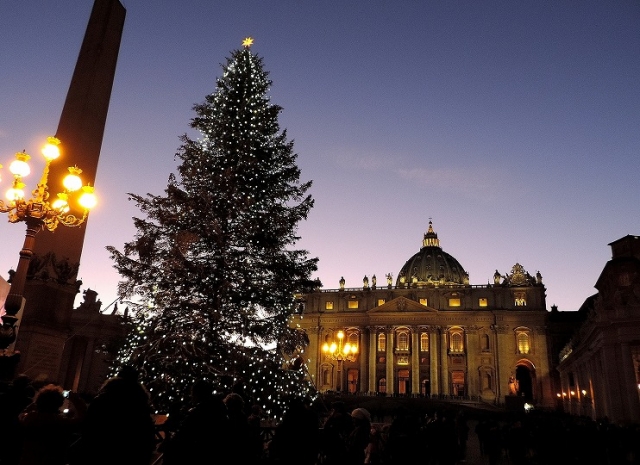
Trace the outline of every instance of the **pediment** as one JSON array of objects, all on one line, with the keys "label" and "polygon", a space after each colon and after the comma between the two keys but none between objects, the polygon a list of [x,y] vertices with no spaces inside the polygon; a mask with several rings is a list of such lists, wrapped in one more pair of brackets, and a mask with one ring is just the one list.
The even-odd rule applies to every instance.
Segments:
[{"label": "pediment", "polygon": [[437,310],[433,308],[425,306],[413,300],[401,296],[394,299],[370,310],[366,313],[394,313],[398,312],[407,313],[414,313],[437,312]]}]

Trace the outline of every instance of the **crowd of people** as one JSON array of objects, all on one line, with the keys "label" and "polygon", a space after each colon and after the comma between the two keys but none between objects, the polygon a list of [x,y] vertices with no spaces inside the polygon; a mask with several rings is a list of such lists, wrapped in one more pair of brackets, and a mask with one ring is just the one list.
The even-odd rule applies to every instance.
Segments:
[{"label": "crowd of people", "polygon": [[149,394],[139,381],[136,370],[123,369],[118,375],[107,380],[96,395],[88,399],[52,383],[36,383],[24,375],[17,376],[0,394],[0,465],[144,465],[211,464],[230,460],[255,465],[394,465],[419,461],[427,465],[453,465],[467,463],[467,444],[470,434],[476,435],[483,465],[519,465],[593,463],[612,465],[640,464],[640,427],[629,425],[624,426],[551,412],[509,413],[488,412],[471,414],[453,406],[424,410],[399,407],[385,417],[374,411],[375,419],[366,408],[339,400],[327,405],[298,398],[291,398],[283,417],[275,426],[265,426],[261,409],[236,391],[216,396],[212,384],[201,379],[191,386],[190,401],[160,424],[154,414]]}]

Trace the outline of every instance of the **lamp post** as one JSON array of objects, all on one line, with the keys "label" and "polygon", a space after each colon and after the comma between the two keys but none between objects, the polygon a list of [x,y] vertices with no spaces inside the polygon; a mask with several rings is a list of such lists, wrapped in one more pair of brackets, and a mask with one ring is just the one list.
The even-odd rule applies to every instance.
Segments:
[{"label": "lamp post", "polygon": [[322,350],[326,356],[337,362],[338,369],[337,370],[338,383],[337,390],[342,393],[343,387],[343,377],[342,370],[344,361],[348,361],[350,362],[355,360],[358,349],[357,345],[353,345],[348,342],[344,343],[345,333],[341,329],[336,333],[337,341],[328,341],[323,345]]},{"label": "lamp post", "polygon": [[[16,323],[19,321],[17,315],[23,304],[26,279],[35,241],[36,234],[43,229],[54,231],[60,224],[70,227],[79,226],[85,222],[89,211],[96,203],[93,186],[83,185],[79,176],[83,171],[77,167],[68,167],[69,174],[62,181],[64,189],[51,201],[48,183],[49,168],[51,163],[60,156],[59,145],[61,141],[54,137],[49,137],[47,143],[42,150],[45,161],[45,166],[40,180],[29,199],[25,199],[23,178],[30,173],[29,161],[31,157],[25,152],[18,152],[9,167],[13,180],[12,186],[6,192],[6,201],[0,199],[0,212],[7,213],[9,222],[13,223],[24,222],[26,226],[26,235],[16,271],[10,278],[11,286],[5,302],[5,313],[2,317],[2,325],[0,329],[0,354],[16,364],[19,354],[8,348],[15,342],[17,335]],[[82,214],[79,216],[74,212],[82,210]]]}]

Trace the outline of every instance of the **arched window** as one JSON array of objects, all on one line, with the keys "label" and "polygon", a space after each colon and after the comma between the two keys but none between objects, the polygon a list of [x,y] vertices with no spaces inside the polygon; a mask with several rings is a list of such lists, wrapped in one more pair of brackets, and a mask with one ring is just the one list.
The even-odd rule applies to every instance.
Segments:
[{"label": "arched window", "polygon": [[382,332],[378,334],[378,351],[383,352],[386,350],[386,335]]},{"label": "arched window", "polygon": [[421,382],[421,394],[424,395],[429,395],[431,394],[430,389],[430,383],[429,379],[422,379]]},{"label": "arched window", "polygon": [[386,393],[386,378],[380,378],[378,384],[378,392],[382,393]]},{"label": "arched window", "polygon": [[515,306],[525,306],[527,305],[526,298],[526,292],[515,292],[514,295],[514,302]]},{"label": "arched window", "polygon": [[428,333],[424,332],[420,334],[420,351],[425,352],[429,351],[429,337]]},{"label": "arched window", "polygon": [[522,330],[516,332],[517,345],[518,349],[518,353],[523,354],[528,354],[530,350],[530,339],[529,335],[527,331]]},{"label": "arched window", "polygon": [[397,349],[403,351],[408,351],[409,349],[409,335],[408,331],[404,330],[402,330],[398,332],[397,337]]},{"label": "arched window", "polygon": [[464,351],[463,336],[461,330],[454,330],[450,332],[450,352],[460,353]]},{"label": "arched window", "polygon": [[348,334],[348,343],[352,346],[359,347],[359,334],[355,331]]}]

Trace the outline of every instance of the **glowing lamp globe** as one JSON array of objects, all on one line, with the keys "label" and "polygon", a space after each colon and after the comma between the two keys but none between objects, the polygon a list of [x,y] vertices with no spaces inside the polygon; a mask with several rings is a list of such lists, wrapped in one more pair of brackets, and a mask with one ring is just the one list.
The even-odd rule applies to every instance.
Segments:
[{"label": "glowing lamp globe", "polygon": [[30,157],[21,152],[16,154],[16,160],[12,161],[9,168],[11,173],[16,176],[21,177],[26,176],[30,174],[30,168],[27,162]]},{"label": "glowing lamp globe", "polygon": [[346,343],[343,347],[343,352],[346,356],[347,355],[351,352],[351,345],[348,343]]},{"label": "glowing lamp globe", "polygon": [[82,181],[79,175],[83,171],[75,167],[68,167],[69,173],[63,180],[63,184],[66,190],[72,192],[79,190],[82,186]]},{"label": "glowing lamp globe", "polygon": [[79,200],[80,205],[85,209],[88,210],[92,209],[97,203],[97,199],[94,193],[94,188],[91,186],[85,186],[81,188],[83,192],[80,197]]},{"label": "glowing lamp globe", "polygon": [[68,200],[68,196],[63,193],[61,193],[57,195],[58,198],[54,201],[52,203],[52,208],[58,211],[63,213],[67,213],[69,210]]},{"label": "glowing lamp globe", "polygon": [[42,153],[46,160],[50,161],[54,160],[59,157],[60,153],[58,145],[60,144],[60,140],[54,137],[49,137],[47,143],[42,149]]},{"label": "glowing lamp globe", "polygon": [[9,189],[8,189],[6,193],[6,197],[9,201],[13,202],[17,202],[16,201],[24,198],[24,191],[19,188],[13,187]]}]

